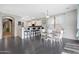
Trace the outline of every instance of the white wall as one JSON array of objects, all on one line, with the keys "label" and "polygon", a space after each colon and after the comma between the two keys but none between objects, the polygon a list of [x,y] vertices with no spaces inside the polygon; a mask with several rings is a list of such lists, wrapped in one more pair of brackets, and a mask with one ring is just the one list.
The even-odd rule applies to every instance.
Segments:
[{"label": "white wall", "polygon": [[[2,37],[2,21],[0,16],[0,40]],[[1,17],[1,13],[0,15]]]},{"label": "white wall", "polygon": [[63,27],[67,30],[65,30],[66,34],[63,36],[71,39],[76,39],[76,35],[77,27],[77,12],[75,11],[68,13],[65,15],[65,19],[66,19],[64,22],[64,23],[66,27]]},{"label": "white wall", "polygon": [[78,5],[77,14],[77,29],[79,29],[79,7]]},{"label": "white wall", "polygon": [[21,18],[19,17],[14,17],[15,19],[15,37],[18,36],[19,32],[18,34],[19,29],[18,24],[18,20],[19,22]]},{"label": "white wall", "polygon": [[75,9],[74,11],[68,12],[67,13],[56,16],[57,23],[61,24],[64,29],[64,33],[63,37],[66,38],[72,39],[76,39],[77,26],[77,11]]}]

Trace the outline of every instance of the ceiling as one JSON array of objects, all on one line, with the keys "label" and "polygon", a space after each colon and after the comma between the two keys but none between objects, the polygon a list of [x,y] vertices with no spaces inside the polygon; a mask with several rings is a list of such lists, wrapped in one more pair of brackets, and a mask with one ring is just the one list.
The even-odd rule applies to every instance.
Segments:
[{"label": "ceiling", "polygon": [[48,11],[48,15],[55,15],[61,13],[62,13],[76,9],[78,5],[76,4],[0,4],[0,12],[2,12],[15,15],[23,17],[38,17],[45,16],[47,13],[47,9]]}]

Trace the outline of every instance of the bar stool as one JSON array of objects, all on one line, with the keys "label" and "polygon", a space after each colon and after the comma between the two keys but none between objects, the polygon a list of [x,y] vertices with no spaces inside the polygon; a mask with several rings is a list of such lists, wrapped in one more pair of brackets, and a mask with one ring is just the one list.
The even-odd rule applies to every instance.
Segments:
[{"label": "bar stool", "polygon": [[27,28],[24,32],[24,37],[25,39],[30,37],[30,28]]},{"label": "bar stool", "polygon": [[40,27],[38,27],[38,31],[37,32],[38,34],[36,35],[40,36],[41,32],[40,34]]},{"label": "bar stool", "polygon": [[38,36],[38,27],[36,27],[35,34],[35,36]]},{"label": "bar stool", "polygon": [[33,27],[33,37],[35,37],[35,33],[36,29],[37,28]]},{"label": "bar stool", "polygon": [[28,38],[28,31],[24,31],[24,39]]},{"label": "bar stool", "polygon": [[28,28],[29,34],[28,32],[28,37],[31,38],[31,36],[30,31],[31,33],[30,28]]},{"label": "bar stool", "polygon": [[33,38],[34,34],[33,28],[32,27],[30,32],[31,38]]}]

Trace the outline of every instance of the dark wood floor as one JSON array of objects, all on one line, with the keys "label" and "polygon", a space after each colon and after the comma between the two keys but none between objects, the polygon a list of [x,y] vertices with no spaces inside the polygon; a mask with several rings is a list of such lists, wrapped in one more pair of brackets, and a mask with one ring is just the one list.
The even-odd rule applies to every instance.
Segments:
[{"label": "dark wood floor", "polygon": [[75,39],[69,39],[63,38],[64,48],[64,52],[71,54],[79,54],[79,40],[77,39],[73,40]]},{"label": "dark wood floor", "polygon": [[[63,38],[62,41],[63,42],[55,41],[57,40],[53,41],[52,40],[52,44],[51,41],[45,41],[45,40],[40,38],[40,36],[37,36],[35,37],[25,39],[21,39],[17,37],[18,38],[10,38],[4,39],[0,39],[0,54],[61,54],[63,52],[72,54],[79,53],[79,52],[76,52],[79,50],[78,44],[79,46],[79,40],[75,40],[67,39]],[[66,47],[70,49],[70,48],[76,50],[78,50],[75,52],[71,50],[67,50],[63,48]],[[60,44],[61,43],[63,44]],[[69,44],[66,44],[67,43]]]},{"label": "dark wood floor", "polygon": [[45,41],[42,39],[40,39],[40,36],[38,36],[34,37],[25,39],[15,38],[1,39],[0,42],[0,53],[3,54],[60,54],[63,50],[62,45],[57,41],[56,41],[51,44],[51,42],[49,41]]}]

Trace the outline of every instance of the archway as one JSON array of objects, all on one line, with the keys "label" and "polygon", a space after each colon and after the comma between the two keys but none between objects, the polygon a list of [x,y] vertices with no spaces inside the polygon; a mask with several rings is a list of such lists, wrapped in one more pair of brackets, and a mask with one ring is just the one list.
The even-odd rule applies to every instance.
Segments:
[{"label": "archway", "polygon": [[3,27],[3,38],[9,38],[14,37],[14,27],[15,29],[14,24],[14,18],[12,17],[3,17],[2,25]]}]

